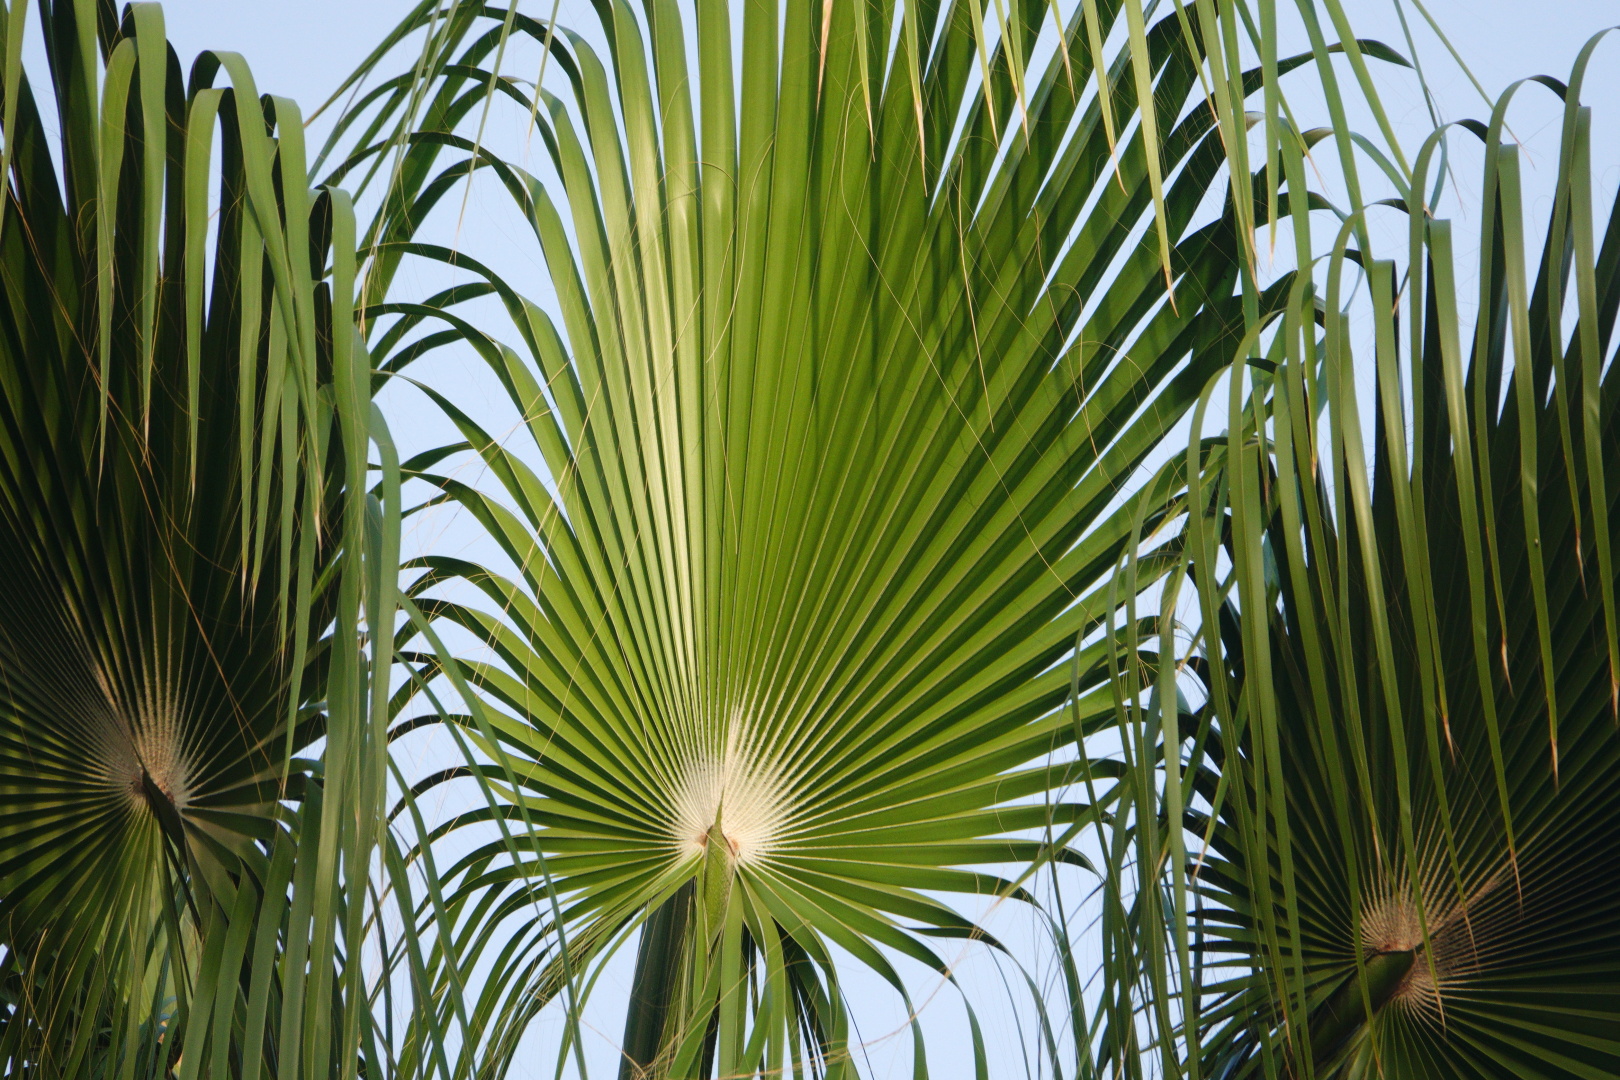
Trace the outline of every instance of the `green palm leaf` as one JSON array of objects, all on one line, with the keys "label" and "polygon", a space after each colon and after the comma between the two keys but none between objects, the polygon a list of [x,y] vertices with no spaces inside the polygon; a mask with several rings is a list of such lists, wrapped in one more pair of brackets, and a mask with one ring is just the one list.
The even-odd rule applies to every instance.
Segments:
[{"label": "green palm leaf", "polygon": [[[1165,743],[1186,753],[1187,833],[1198,841],[1188,863],[1197,968],[1183,968],[1198,1010],[1183,1013],[1187,1072],[1222,1076],[1597,1077],[1620,1071],[1620,905],[1610,884],[1620,867],[1620,745],[1616,732],[1614,501],[1616,379],[1609,358],[1619,293],[1620,215],[1599,220],[1592,202],[1589,110],[1579,102],[1588,46],[1569,85],[1546,80],[1567,108],[1553,208],[1540,256],[1526,247],[1516,148],[1501,141],[1510,90],[1488,124],[1464,125],[1487,144],[1475,335],[1459,315],[1451,223],[1431,217],[1421,202],[1442,134],[1423,146],[1410,181],[1410,249],[1399,263],[1352,251],[1365,272],[1374,334],[1366,353],[1353,347],[1345,262],[1355,219],[1343,227],[1322,294],[1301,282],[1264,363],[1234,375],[1228,438],[1190,452],[1199,469],[1188,532],[1209,662],[1195,666],[1207,700]],[[1301,223],[1303,174],[1297,140],[1280,148]],[[1127,984],[1153,959],[1130,945],[1113,962]],[[1376,374],[1370,417],[1356,397],[1357,366]]]},{"label": "green palm leaf", "polygon": [[[1105,627],[1129,596],[1111,577],[1132,543],[1171,511],[1165,483],[1118,509],[1139,465],[1239,347],[1247,325],[1239,271],[1252,245],[1235,209],[1197,225],[1194,213],[1228,175],[1219,118],[1263,81],[1234,68],[1235,98],[1213,111],[1199,92],[1200,43],[1222,41],[1211,5],[1138,29],[1115,2],[1096,4],[1097,25],[1135,42],[1101,73],[1083,19],[1064,27],[1059,53],[1025,69],[1048,5],[1017,5],[990,51],[971,2],[921,14],[902,6],[790,3],[745,8],[601,5],[605,56],[584,39],[511,12],[421,6],[389,40],[427,33],[417,76],[384,81],[339,121],[337,177],[390,176],[368,292],[378,366],[391,373],[450,341],[471,344],[518,408],[524,438],[505,441],[429,387],[465,442],[425,453],[405,469],[474,516],[508,561],[505,569],[431,554],[409,593],[438,650],[418,659],[418,686],[447,676],[468,703],[451,721],[474,763],[419,784],[471,778],[493,801],[429,833],[409,856],[430,880],[421,917],[451,920],[424,966],[442,989],[434,1019],[464,1031],[454,1073],[503,1072],[531,1018],[559,997],[573,1019],[608,956],[641,931],[623,1075],[750,1075],[769,1071],[852,1072],[836,949],[869,966],[910,1001],[898,955],[951,977],[935,939],[984,935],[940,895],[1029,897],[1003,870],[1079,858],[1067,845],[1101,808],[1058,795],[1088,775],[1072,747],[1115,717]],[[496,175],[531,228],[558,296],[554,317],[474,258],[423,242],[415,231],[443,196],[480,168]],[[525,89],[484,66],[521,37],[543,46],[563,93],[541,92],[534,113],[554,180],[538,179],[457,132],[493,94],[527,105]],[[406,257],[450,263],[472,279],[420,304],[381,300]],[[505,308],[509,345],[460,306],[487,297]],[[467,485],[442,463],[466,451],[487,466],[488,485]],[[1153,85],[1156,125],[1111,126]],[[1288,288],[1248,293],[1249,321],[1266,319]],[[442,648],[452,629],[478,643],[456,658]],[[1253,202],[1246,174],[1229,208]]]},{"label": "green palm leaf", "polygon": [[[20,66],[26,6],[6,12],[4,133],[9,179],[0,231],[0,554],[9,586],[0,613],[0,981],[0,1056],[17,1075],[354,1076],[371,1021],[357,958],[366,905],[343,881],[366,881],[383,791],[381,723],[387,710],[367,671],[390,663],[397,511],[366,500],[367,443],[387,437],[370,412],[363,347],[352,330],[354,221],[345,195],[308,189],[298,108],[284,98],[260,98],[240,57],[204,53],[184,76],[154,4],[41,3],[39,10],[52,81],[42,101]],[[365,645],[365,626],[383,629],[376,648]]]}]

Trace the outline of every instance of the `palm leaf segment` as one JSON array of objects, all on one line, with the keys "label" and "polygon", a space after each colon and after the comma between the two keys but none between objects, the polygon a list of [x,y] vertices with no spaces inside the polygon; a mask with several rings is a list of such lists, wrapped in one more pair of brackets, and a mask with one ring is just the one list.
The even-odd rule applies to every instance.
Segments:
[{"label": "palm leaf segment", "polygon": [[[1211,841],[1191,880],[1204,912],[1198,943],[1211,968],[1200,1026],[1207,1075],[1595,1078],[1620,1072],[1620,903],[1611,884],[1620,868],[1620,737],[1616,736],[1615,495],[1619,385],[1610,358],[1620,289],[1620,213],[1597,221],[1592,199],[1588,109],[1579,102],[1589,45],[1568,85],[1546,80],[1566,105],[1553,210],[1533,276],[1524,234],[1517,147],[1502,141],[1510,90],[1488,124],[1465,124],[1486,146],[1476,334],[1463,336],[1450,222],[1426,216],[1421,200],[1437,157],[1438,133],[1413,166],[1406,292],[1397,289],[1396,263],[1363,256],[1375,326],[1373,415],[1360,414],[1342,286],[1354,219],[1342,230],[1323,298],[1300,289],[1272,352],[1276,375],[1255,374],[1249,411],[1232,413],[1232,439],[1205,448],[1210,467],[1193,522],[1205,623],[1219,643],[1219,663],[1205,671],[1209,755],[1192,758],[1188,780],[1207,811],[1189,817],[1189,831]],[[1231,579],[1208,573],[1224,541]]]},{"label": "palm leaf segment", "polygon": [[[240,57],[205,53],[184,77],[155,5],[40,4],[56,117],[47,122],[19,60],[29,10],[20,2],[6,13],[4,151],[10,179],[0,224],[0,561],[8,575],[0,631],[0,930],[5,950],[0,1052],[9,1070],[46,1075],[354,1075],[365,1008],[358,966],[344,967],[337,948],[356,944],[364,906],[339,907],[341,868],[365,877],[382,790],[369,692],[361,655],[361,603],[389,631],[391,572],[365,582],[362,555],[397,564],[379,520],[367,525],[366,450],[373,428],[352,314],[354,226],[344,197],[307,190],[299,113],[285,98],[260,98]],[[293,757],[324,738],[318,761]]]},{"label": "palm leaf segment", "polygon": [[[978,867],[1056,858],[1089,809],[1055,794],[1082,777],[1069,746],[1112,714],[1100,641],[1061,663],[1119,601],[1106,582],[1130,537],[1131,515],[1110,508],[1135,468],[1242,338],[1241,239],[1232,216],[1189,227],[1226,165],[1213,111],[1195,92],[1203,27],[1192,10],[1143,32],[1162,123],[1153,141],[1163,172],[1174,303],[1168,299],[1141,125],[1111,153],[1083,19],[1064,29],[1064,48],[1037,68],[1026,65],[1047,5],[1019,4],[978,80],[980,8],[795,3],[748,6],[738,29],[724,3],[698,5],[692,56],[674,5],[599,6],[607,53],[514,12],[492,23],[425,5],[396,35],[426,27],[435,91],[414,100],[404,79],[384,83],[343,121],[363,148],[339,167],[345,176],[396,145],[390,216],[377,231],[381,281],[406,254],[444,260],[477,277],[423,305],[376,303],[367,314],[400,316],[373,343],[390,372],[451,338],[471,342],[506,387],[534,449],[505,444],[434,392],[467,441],[406,464],[480,520],[511,562],[508,573],[435,555],[412,590],[426,619],[471,632],[491,657],[450,666],[475,707],[458,721],[487,756],[478,778],[508,805],[461,819],[502,833],[444,871],[431,901],[457,921],[461,968],[441,970],[445,1006],[498,1069],[535,1012],[561,994],[575,1007],[599,959],[644,925],[625,1067],[673,1075],[848,1066],[849,1030],[831,950],[843,948],[907,993],[893,954],[951,973],[927,937],[979,932],[938,894],[1023,895],[1014,884]],[[479,263],[408,237],[459,178],[486,166],[501,178],[533,230],[556,290],[561,324]],[[456,133],[489,93],[523,94],[481,65],[522,35],[544,44],[568,92],[542,95],[535,118],[557,178],[550,187]],[[516,347],[485,335],[453,305],[493,294],[513,320]],[[480,489],[433,470],[455,451],[476,451],[496,483]],[[1113,110],[1135,109],[1134,70],[1127,55],[1102,74]],[[403,144],[378,135],[399,115],[428,118]],[[488,606],[433,598],[456,580],[482,591]],[[430,163],[449,146],[476,154],[435,173]],[[1097,4],[1103,34],[1130,13]],[[449,329],[409,338],[428,319]]]}]

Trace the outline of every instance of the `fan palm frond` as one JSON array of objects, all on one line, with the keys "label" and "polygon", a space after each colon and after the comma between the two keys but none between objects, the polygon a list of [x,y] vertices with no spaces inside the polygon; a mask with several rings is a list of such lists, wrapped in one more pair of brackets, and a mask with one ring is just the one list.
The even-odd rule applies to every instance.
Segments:
[{"label": "fan palm frond", "polygon": [[[1589,108],[1579,100],[1589,45],[1568,84],[1546,79],[1565,107],[1556,187],[1540,253],[1526,240],[1517,147],[1502,138],[1511,89],[1490,119],[1435,134],[1418,154],[1407,199],[1411,246],[1399,262],[1374,257],[1345,222],[1321,292],[1300,279],[1266,361],[1233,375],[1229,436],[1193,450],[1197,465],[1188,530],[1208,661],[1192,665],[1208,701],[1165,740],[1185,769],[1169,776],[1189,805],[1188,908],[1195,912],[1196,965],[1182,971],[1194,998],[1184,1017],[1190,1072],[1213,1076],[1594,1077],[1620,1072],[1620,905],[1611,884],[1620,867],[1620,737],[1616,709],[1615,496],[1620,388],[1611,359],[1620,285],[1620,215],[1593,207]],[[1461,317],[1452,227],[1422,204],[1442,138],[1477,137],[1485,147],[1476,322]],[[1373,330],[1364,351],[1350,328],[1349,258],[1364,270]],[[1368,415],[1357,395],[1357,371],[1376,373]],[[1304,183],[1296,144],[1288,187]]]},{"label": "fan palm frond", "polygon": [[[1242,150],[1243,101],[1308,56],[1241,72],[1224,52],[1232,5],[1189,5],[1149,27],[1137,3],[1090,3],[1057,28],[1060,48],[1034,62],[1050,6],[1024,2],[996,20],[971,0],[921,11],[911,4],[698,5],[694,17],[652,0],[639,8],[604,3],[590,39],[510,11],[422,4],[388,42],[426,33],[419,68],[379,85],[339,121],[336,177],[390,176],[366,308],[380,369],[393,375],[441,345],[471,345],[522,417],[521,438],[501,440],[443,390],[426,387],[464,439],[405,464],[478,521],[508,561],[504,568],[430,554],[410,590],[419,630],[445,637],[416,673],[422,687],[445,675],[469,703],[452,721],[474,764],[422,781],[475,780],[492,801],[429,834],[412,855],[432,881],[421,915],[451,919],[432,958],[440,1013],[465,1031],[457,1073],[504,1072],[532,1018],[556,1001],[574,1018],[609,955],[639,940],[622,1076],[851,1074],[851,1016],[840,989],[840,949],[877,972],[914,1011],[900,956],[952,978],[939,938],[988,939],[950,898],[1023,898],[1028,867],[1069,859],[1077,829],[1106,808],[1072,797],[1093,767],[1075,745],[1116,715],[1106,627],[1127,598],[1113,574],[1138,536],[1172,513],[1175,468],[1144,488],[1138,467],[1291,287],[1244,288],[1256,196]],[[444,195],[482,169],[501,181],[533,235],[559,300],[545,309],[507,276],[415,234]],[[482,109],[502,95],[533,111],[551,171],[538,178],[481,145]],[[424,303],[384,302],[385,285],[407,257],[452,264],[464,281]],[[497,70],[506,49],[523,38],[541,47],[560,93],[531,90]],[[505,307],[508,339],[486,331],[467,302],[490,297]],[[445,464],[475,454],[491,482],[470,485]],[[1135,580],[1142,591],[1177,558],[1166,550]],[[447,661],[451,629],[478,646]],[[929,1059],[913,1018],[918,1074]]]},{"label": "fan palm frond", "polygon": [[308,187],[300,113],[286,98],[260,97],[240,57],[205,52],[184,75],[156,4],[40,3],[50,82],[42,99],[20,63],[29,9],[19,0],[5,12],[4,154],[9,178],[0,225],[0,560],[7,578],[0,618],[0,1059],[18,1076],[354,1076],[370,1016],[357,959],[365,904],[343,882],[366,881],[382,802],[381,727],[387,711],[368,672],[390,665],[397,510],[367,500],[367,444],[387,437],[371,413],[363,347],[352,330],[354,221],[346,196]]}]

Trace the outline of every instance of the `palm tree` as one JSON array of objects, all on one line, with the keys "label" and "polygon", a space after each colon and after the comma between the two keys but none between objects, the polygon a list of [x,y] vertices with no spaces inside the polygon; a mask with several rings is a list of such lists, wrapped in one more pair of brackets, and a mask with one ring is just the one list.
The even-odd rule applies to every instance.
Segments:
[{"label": "palm tree", "polygon": [[[1110,680],[1114,613],[1177,561],[1169,549],[1125,590],[1113,574],[1140,535],[1172,512],[1178,464],[1144,488],[1137,469],[1289,292],[1289,276],[1262,290],[1247,271],[1257,199],[1242,140],[1244,100],[1310,57],[1233,68],[1244,12],[1228,3],[1188,5],[1149,27],[1135,1],[1089,3],[1055,26],[1062,47],[1034,63],[1049,5],[1026,1],[995,17],[974,0],[950,4],[699,4],[692,19],[672,4],[602,5],[591,40],[524,16],[427,1],[413,12],[355,78],[377,69],[395,43],[424,34],[417,66],[363,95],[338,123],[335,182],[387,176],[365,312],[380,370],[395,376],[439,346],[471,345],[517,408],[523,438],[503,440],[439,389],[424,387],[462,437],[403,468],[478,520],[506,562],[489,566],[434,553],[420,560],[408,603],[433,651],[413,657],[415,686],[454,685],[466,710],[436,705],[472,764],[421,779],[415,798],[442,782],[476,783],[487,804],[431,829],[406,856],[428,884],[417,917],[440,928],[420,973],[438,987],[403,1057],[430,1055],[433,1031],[457,1031],[456,1075],[504,1074],[531,1019],[559,1000],[570,1021],[559,1055],[580,1053],[579,1011],[611,955],[637,941],[621,1077],[854,1073],[839,951],[878,973],[915,1012],[898,955],[952,979],[939,939],[993,940],[952,901],[975,896],[1027,900],[1035,866],[1084,862],[1071,843],[1115,799],[1117,765],[1075,751],[1138,685]],[[446,194],[487,168],[531,230],[559,302],[549,311],[474,257],[426,242],[416,231]],[[536,176],[483,145],[488,108],[503,95],[531,114],[548,159]],[[463,281],[422,303],[387,299],[387,283],[407,256],[453,265]],[[500,69],[523,38],[543,49],[538,93]],[[460,305],[493,299],[511,320],[504,341]],[[488,485],[469,484],[450,467],[464,453],[487,467]],[[1089,1054],[1097,1030],[1080,1017],[1066,1053]],[[926,1044],[913,1018],[915,1066],[927,1074]],[[972,1020],[980,1075],[988,1053]]]},{"label": "palm tree", "polygon": [[[1255,281],[1254,229],[1287,208],[1300,268],[1313,262],[1305,149],[1318,136],[1291,130],[1278,79],[1309,58],[1324,72],[1341,164],[1354,168],[1328,53],[1390,58],[1377,44],[1313,37],[1313,56],[1281,60],[1246,7],[1204,0],[1151,25],[1137,3],[816,5],[600,6],[596,41],[482,5],[421,3],[361,71],[421,30],[423,54],[339,119],[334,182],[387,180],[365,230],[334,186],[310,190],[297,107],[256,93],[239,58],[206,53],[184,77],[154,6],[40,3],[60,140],[50,139],[20,60],[27,6],[6,7],[0,212],[0,552],[12,586],[0,615],[0,1054],[13,1072],[47,1075],[503,1074],[534,1017],[559,998],[569,1021],[560,1054],[580,1053],[580,1009],[614,953],[636,942],[622,1077],[854,1073],[844,956],[877,972],[915,1014],[903,957],[954,980],[952,939],[1002,947],[964,911],[971,897],[1018,900],[1048,922],[1070,1009],[1065,1037],[1031,995],[1053,1070],[1201,1076],[1595,1076],[1619,1072],[1620,905],[1603,886],[1619,866],[1611,382],[1620,232],[1597,243],[1579,65],[1568,87],[1557,199],[1537,277],[1528,276],[1515,150],[1501,141],[1506,100],[1488,125],[1480,316],[1466,358],[1449,226],[1423,204],[1439,140],[1391,168],[1412,227],[1404,274],[1373,255],[1356,187],[1325,273]],[[357,314],[384,381],[444,344],[476,349],[524,420],[516,443],[426,387],[463,437],[404,466],[483,525],[505,565],[427,556],[408,592],[407,685],[389,702],[399,495],[386,431],[374,417]],[[495,174],[532,230],[559,299],[551,313],[480,262],[417,235],[438,201],[481,168]],[[434,707],[470,761],[403,791],[413,841],[382,835],[386,719],[443,680],[466,708]],[[1087,994],[1063,904],[1036,896],[1035,873],[1074,863],[1086,829],[1102,837],[1102,1007]],[[531,113],[549,160],[536,176],[483,147],[484,118],[501,95]],[[1343,280],[1352,258],[1366,275],[1376,407],[1362,419]],[[1228,434],[1143,475],[1157,447],[1218,388],[1229,393]],[[411,304],[393,283],[406,257],[451,263],[475,281]],[[447,781],[476,784],[480,806],[429,829],[416,799]],[[543,51],[539,92],[501,72],[507,47],[526,36]],[[1197,597],[1199,650],[1181,664],[1174,619],[1184,577]],[[1266,166],[1251,176],[1244,105],[1261,94]],[[463,312],[481,298],[502,305],[511,345]],[[459,453],[486,465],[492,483],[471,486],[447,468]],[[414,996],[396,1039],[395,970]],[[1261,67],[1237,68],[1239,34],[1252,33]],[[965,992],[979,1075],[991,1058]],[[373,441],[384,467],[373,500],[365,460]],[[386,935],[384,891],[407,925]]]},{"label": "palm tree", "polygon": [[260,97],[240,57],[205,52],[184,76],[156,4],[40,3],[39,15],[50,79],[42,99],[21,64],[29,8],[20,0],[6,10],[0,239],[0,561],[7,573],[0,622],[0,1055],[8,1074],[32,1076],[356,1076],[363,1039],[373,1057],[370,1010],[359,958],[383,786],[382,730],[390,655],[398,516],[389,484],[371,501],[366,482],[368,442],[388,443],[370,408],[364,352],[352,326],[355,228],[346,196],[307,185],[300,113],[286,98]]},{"label": "palm tree", "polygon": [[[1421,149],[1395,204],[1409,216],[1410,247],[1398,261],[1374,257],[1356,214],[1345,218],[1323,285],[1297,279],[1276,337],[1233,375],[1227,436],[1190,451],[1188,550],[1202,643],[1184,669],[1167,654],[1160,686],[1201,686],[1204,705],[1160,721],[1157,706],[1124,718],[1132,737],[1159,741],[1165,797],[1142,800],[1162,821],[1183,821],[1191,849],[1174,854],[1180,874],[1137,876],[1135,916],[1158,947],[1111,938],[1114,995],[1151,984],[1146,1011],[1166,1016],[1185,1076],[1576,1078],[1620,1074],[1620,901],[1611,885],[1620,869],[1620,637],[1616,628],[1616,414],[1620,385],[1610,360],[1620,287],[1620,214],[1594,208],[1589,109],[1579,98],[1595,40],[1581,54],[1569,83],[1546,81],[1565,106],[1556,184],[1540,255],[1526,242],[1518,147],[1503,139],[1511,89],[1486,123],[1437,132]],[[1459,266],[1450,225],[1424,204],[1444,138],[1484,142],[1478,312],[1472,328],[1459,313]],[[1364,272],[1373,339],[1360,355],[1351,327],[1350,257]],[[1283,147],[1296,228],[1309,229],[1299,140]],[[1357,371],[1375,374],[1369,416],[1355,388]],[[1173,886],[1170,908],[1153,909],[1159,884]]]}]

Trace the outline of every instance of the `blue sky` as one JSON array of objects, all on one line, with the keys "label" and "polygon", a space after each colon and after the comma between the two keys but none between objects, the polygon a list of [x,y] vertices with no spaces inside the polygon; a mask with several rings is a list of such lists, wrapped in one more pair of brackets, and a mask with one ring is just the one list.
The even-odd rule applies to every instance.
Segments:
[{"label": "blue sky", "polygon": [[[165,0],[171,36],[183,56],[206,47],[234,49],[248,56],[263,87],[311,104],[323,99],[410,4],[393,0]],[[1611,0],[1428,0],[1428,7],[1489,92],[1499,91],[1513,78],[1528,74],[1565,72],[1579,44],[1602,27],[1620,23],[1620,5]],[[1346,0],[1346,7],[1359,32],[1398,44],[1400,32],[1389,0]],[[1479,100],[1453,65],[1439,63],[1443,53],[1435,47],[1431,80],[1438,94],[1462,110]],[[582,0],[562,0],[562,18],[585,6]],[[551,5],[530,2],[524,7],[543,17]]]}]

